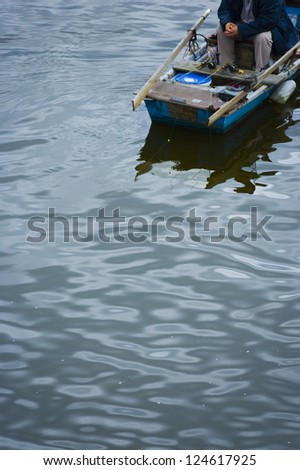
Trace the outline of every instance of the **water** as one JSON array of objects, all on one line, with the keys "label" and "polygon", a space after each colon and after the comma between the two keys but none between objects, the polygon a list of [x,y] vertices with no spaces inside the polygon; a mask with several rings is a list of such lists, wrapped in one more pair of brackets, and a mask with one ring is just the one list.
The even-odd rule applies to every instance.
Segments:
[{"label": "water", "polygon": [[[208,4],[149,2],[79,0],[15,0],[2,0],[0,45],[1,195],[1,381],[0,448],[14,449],[300,449],[299,238],[299,98],[297,92],[286,106],[268,106],[227,138],[151,126],[145,108],[131,112],[132,92],[142,85]],[[112,238],[110,243],[100,240],[95,219],[102,207],[108,217],[116,210],[125,220],[114,233],[125,241],[115,240],[109,223],[99,235]],[[92,237],[80,242],[75,240],[76,230],[72,217],[78,217],[81,238],[87,235],[87,217],[94,223]],[[168,228],[163,221],[151,238],[150,225],[155,217],[177,217]],[[259,221],[268,216],[264,237],[253,232],[254,210]],[[192,210],[203,221],[196,226],[197,242],[186,219]],[[65,218],[47,226],[49,208]],[[204,32],[210,31],[216,23],[215,11],[205,23]],[[35,216],[33,230],[27,229],[27,220]],[[216,239],[225,228],[224,240]],[[68,241],[63,242],[63,223]],[[217,2],[208,3],[216,12]]]}]

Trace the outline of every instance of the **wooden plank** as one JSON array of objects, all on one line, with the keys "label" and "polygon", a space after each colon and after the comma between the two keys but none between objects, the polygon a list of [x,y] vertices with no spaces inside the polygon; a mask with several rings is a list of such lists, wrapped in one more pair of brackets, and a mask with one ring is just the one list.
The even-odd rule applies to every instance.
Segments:
[{"label": "wooden plank", "polygon": [[249,80],[255,77],[255,72],[247,70],[244,70],[244,74],[240,74],[236,72],[231,72],[228,70],[223,69],[217,72],[217,71],[213,69],[209,69],[207,65],[201,65],[194,61],[182,60],[177,62],[173,66],[173,70],[180,72],[194,72],[224,80],[228,83],[230,81],[235,83],[237,82],[242,84],[244,82],[249,83]]},{"label": "wooden plank", "polygon": [[213,89],[211,88],[193,85],[186,85],[164,81],[162,82],[158,82],[148,94],[147,98],[153,99],[161,101],[171,102],[199,109],[211,109],[216,110],[220,108],[224,103],[217,95],[213,93]]},{"label": "wooden plank", "polygon": [[233,106],[237,103],[241,101],[248,95],[249,91],[242,91],[239,93],[233,98],[225,104],[209,118],[208,125],[209,126],[211,125],[218,119],[228,111],[232,109]]},{"label": "wooden plank", "polygon": [[193,36],[194,33],[203,23],[212,10],[208,8],[203,14],[197,21],[191,29],[174,49],[162,65],[161,65],[140,90],[132,101],[133,110],[137,109],[137,108],[154,85],[159,79],[163,72],[168,68],[178,55],[179,53],[190,40]]}]

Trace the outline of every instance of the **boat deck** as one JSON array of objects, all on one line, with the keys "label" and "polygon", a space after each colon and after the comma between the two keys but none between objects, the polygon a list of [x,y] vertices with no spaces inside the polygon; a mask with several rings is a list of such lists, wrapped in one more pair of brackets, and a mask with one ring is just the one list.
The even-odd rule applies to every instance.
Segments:
[{"label": "boat deck", "polygon": [[147,98],[154,99],[160,101],[164,101],[168,103],[179,104],[200,109],[209,109],[213,111],[218,109],[225,103],[207,87],[203,87],[195,85],[184,85],[165,81],[161,81],[156,83],[150,92],[148,93]]},{"label": "boat deck", "polygon": [[[213,88],[206,87],[202,87],[198,85],[194,85],[178,83],[171,81],[158,81],[148,93],[147,98],[190,107],[198,109],[208,109],[214,112],[224,105],[224,101],[219,98],[216,93],[213,92]],[[256,75],[254,71],[247,70],[243,70],[242,73],[237,72],[231,72],[227,69],[222,69],[218,68],[213,71],[206,66],[189,60],[182,60],[173,65],[173,69],[177,72],[193,72],[200,73],[204,75],[211,76],[214,84],[229,85],[233,84],[248,85],[252,83]],[[282,82],[283,78],[282,75],[271,74],[261,84],[271,86],[275,86]],[[232,107],[231,112],[243,103],[242,102]]]}]

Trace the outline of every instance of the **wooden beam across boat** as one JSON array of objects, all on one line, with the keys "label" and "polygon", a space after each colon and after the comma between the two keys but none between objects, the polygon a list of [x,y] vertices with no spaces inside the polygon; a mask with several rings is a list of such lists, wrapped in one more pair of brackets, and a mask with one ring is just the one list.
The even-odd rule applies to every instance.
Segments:
[{"label": "wooden beam across boat", "polygon": [[173,69],[177,72],[191,72],[198,73],[220,79],[236,83],[248,83],[256,75],[254,71],[246,70],[241,70],[241,73],[235,72],[231,72],[227,69],[223,68],[211,69],[205,64],[198,63],[200,62],[183,59],[183,60],[178,61],[173,65]]},{"label": "wooden beam across boat", "polygon": [[140,90],[132,101],[133,110],[136,110],[148,93],[153,87],[160,77],[171,64],[175,59],[184,47],[191,39],[197,30],[198,30],[212,10],[211,9],[207,9],[185,36],[180,42],[174,49],[164,62],[156,71],[145,84]]}]

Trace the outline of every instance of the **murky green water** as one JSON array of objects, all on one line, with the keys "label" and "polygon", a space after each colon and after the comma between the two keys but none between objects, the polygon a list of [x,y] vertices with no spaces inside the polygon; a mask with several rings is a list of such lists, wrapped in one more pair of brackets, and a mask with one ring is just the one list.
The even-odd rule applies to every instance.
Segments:
[{"label": "murky green water", "polygon": [[[0,81],[1,224],[2,228],[1,260],[0,389],[0,448],[18,449],[299,449],[300,443],[299,197],[299,94],[283,106],[267,106],[226,138],[152,125],[144,108],[131,112],[131,94],[145,82],[208,4],[151,2],[64,0],[1,0]],[[208,3],[215,11],[205,23],[204,33],[215,27],[217,1]],[[113,231],[107,219],[101,231],[101,208],[107,217],[123,218]],[[265,236],[254,227],[266,217]],[[32,229],[27,228],[28,219],[36,217]],[[49,207],[55,216],[48,220]],[[199,218],[193,226],[192,214]]]}]

